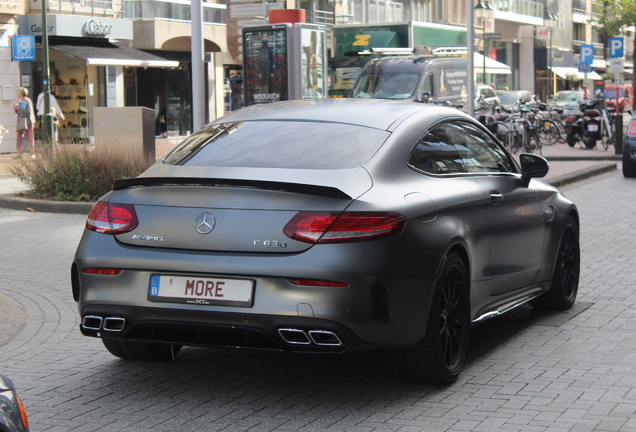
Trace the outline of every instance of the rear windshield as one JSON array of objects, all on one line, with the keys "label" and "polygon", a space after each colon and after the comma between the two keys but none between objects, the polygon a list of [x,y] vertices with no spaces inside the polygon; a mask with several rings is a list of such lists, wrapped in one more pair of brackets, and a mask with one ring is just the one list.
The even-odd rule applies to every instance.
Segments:
[{"label": "rear windshield", "polygon": [[365,98],[394,99],[408,99],[416,91],[416,87],[419,77],[416,73],[403,73],[391,75],[385,75],[372,73],[370,74],[364,74],[359,77],[354,90],[354,97]]},{"label": "rear windshield", "polygon": [[578,92],[564,93],[557,92],[554,99],[559,102],[566,101],[578,101],[578,102],[582,101],[583,97],[582,96],[582,92]]},{"label": "rear windshield", "polygon": [[517,94],[515,93],[497,93],[497,95],[502,105],[513,105],[517,103]]},{"label": "rear windshield", "polygon": [[172,165],[303,169],[347,169],[361,166],[369,160],[381,146],[389,135],[387,131],[346,124],[293,121],[253,121],[228,123],[205,127],[185,140],[163,159],[163,163]]}]

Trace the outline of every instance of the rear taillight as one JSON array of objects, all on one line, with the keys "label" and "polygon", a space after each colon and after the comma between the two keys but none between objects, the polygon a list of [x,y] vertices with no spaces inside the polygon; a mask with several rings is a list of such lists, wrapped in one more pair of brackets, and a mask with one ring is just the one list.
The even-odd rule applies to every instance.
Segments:
[{"label": "rear taillight", "polygon": [[573,123],[575,120],[576,119],[572,117],[569,117],[566,119],[566,123]]},{"label": "rear taillight", "polygon": [[88,217],[86,224],[86,228],[95,232],[113,235],[129,232],[135,229],[138,224],[137,216],[133,204],[108,203],[103,201],[98,201],[93,207]]},{"label": "rear taillight", "polygon": [[407,221],[401,214],[393,212],[347,212],[341,213],[319,212],[298,212],[284,227],[283,232],[286,236],[302,242],[314,244],[358,242],[381,239],[399,234],[403,229]]},{"label": "rear taillight", "polygon": [[628,135],[631,137],[636,136],[636,119],[632,119],[628,128]]}]

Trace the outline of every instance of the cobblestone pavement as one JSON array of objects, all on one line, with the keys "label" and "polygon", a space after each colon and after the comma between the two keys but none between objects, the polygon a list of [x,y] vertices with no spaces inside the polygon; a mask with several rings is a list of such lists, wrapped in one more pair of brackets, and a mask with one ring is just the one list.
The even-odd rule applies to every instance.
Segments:
[{"label": "cobblestone pavement", "polygon": [[636,271],[633,264],[636,204],[636,182],[613,172],[564,188],[565,193],[579,205],[581,216],[582,275],[577,306],[568,313],[535,314],[530,307],[474,328],[468,364],[456,384],[445,387],[412,384],[396,379],[386,366],[381,352],[340,356],[311,356],[185,347],[175,363],[149,364],[126,362],[109,355],[98,340],[80,336],[78,314],[70,292],[69,268],[85,222],[85,216],[28,212],[0,209],[0,292],[23,305],[29,319],[23,330],[0,350],[0,371],[14,380],[26,405],[33,432],[126,431],[345,431],[349,432],[394,431],[482,431],[531,432],[636,431]]}]

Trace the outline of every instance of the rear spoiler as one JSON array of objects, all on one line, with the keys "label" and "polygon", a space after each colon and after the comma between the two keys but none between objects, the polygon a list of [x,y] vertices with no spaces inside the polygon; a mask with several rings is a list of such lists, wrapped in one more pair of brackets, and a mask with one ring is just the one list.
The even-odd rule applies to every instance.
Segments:
[{"label": "rear spoiler", "polygon": [[113,190],[121,190],[135,187],[158,186],[201,186],[224,187],[245,187],[259,189],[281,191],[305,194],[342,199],[353,199],[349,195],[334,187],[270,181],[238,179],[202,178],[174,177],[137,177],[139,178],[121,179],[114,181]]}]

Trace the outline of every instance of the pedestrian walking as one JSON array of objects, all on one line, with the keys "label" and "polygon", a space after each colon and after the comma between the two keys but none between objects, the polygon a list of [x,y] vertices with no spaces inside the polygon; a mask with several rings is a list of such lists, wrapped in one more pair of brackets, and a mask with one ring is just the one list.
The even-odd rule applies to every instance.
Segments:
[{"label": "pedestrian walking", "polygon": [[29,149],[35,158],[34,130],[35,118],[33,103],[28,97],[28,89],[21,87],[16,90],[16,95],[19,100],[13,107],[17,115],[16,136],[16,149],[19,157],[21,156],[23,149],[23,141],[26,136]]},{"label": "pedestrian walking", "polygon": [[[64,121],[65,117],[58,103],[54,94],[50,93],[49,95],[50,107],[55,109],[57,113],[60,120]],[[44,93],[40,93],[37,98],[36,101],[37,116],[42,120],[42,117],[44,113]]]}]

